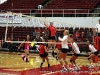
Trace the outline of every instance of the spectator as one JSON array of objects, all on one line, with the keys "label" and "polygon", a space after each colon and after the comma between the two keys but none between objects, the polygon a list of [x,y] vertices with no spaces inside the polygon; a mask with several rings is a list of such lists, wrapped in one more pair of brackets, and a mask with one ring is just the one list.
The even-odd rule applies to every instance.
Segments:
[{"label": "spectator", "polygon": [[93,36],[97,36],[97,33],[95,28],[93,28]]},{"label": "spectator", "polygon": [[86,36],[87,37],[92,37],[92,33],[89,31]]},{"label": "spectator", "polygon": [[78,42],[78,39],[80,36],[79,32],[77,30],[75,34],[74,34],[76,42],[77,40]]},{"label": "spectator", "polygon": [[100,35],[100,18],[97,24],[96,24],[94,32],[95,31],[96,31],[99,37]]},{"label": "spectator", "polygon": [[36,29],[33,33],[33,39],[35,39],[37,34]]},{"label": "spectator", "polygon": [[[18,48],[20,44],[21,43],[13,43],[13,51],[17,52],[21,52],[21,49],[18,49]],[[18,37],[17,41],[20,41]]]},{"label": "spectator", "polygon": [[85,35],[83,31],[80,36],[82,39],[82,41],[84,41]]},{"label": "spectator", "polygon": [[40,36],[40,34],[37,35],[35,40],[38,42],[40,42],[41,41]]},{"label": "spectator", "polygon": [[[13,51],[11,42],[7,42],[7,47],[11,53]],[[7,41],[11,41],[11,38],[9,37],[8,36]]]},{"label": "spectator", "polygon": [[[99,18],[98,22],[95,27],[94,32],[95,30],[94,34],[98,34],[96,35],[100,37],[100,20]],[[98,41],[99,43],[100,45],[100,41]]]}]

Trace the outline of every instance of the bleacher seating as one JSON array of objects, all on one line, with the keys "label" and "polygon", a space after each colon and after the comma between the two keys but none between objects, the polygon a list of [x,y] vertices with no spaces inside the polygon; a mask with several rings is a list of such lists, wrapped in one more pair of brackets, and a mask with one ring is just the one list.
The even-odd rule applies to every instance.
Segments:
[{"label": "bleacher seating", "polygon": [[20,12],[24,14],[26,14],[30,12],[29,8],[30,9],[34,9],[38,7],[37,6],[45,1],[46,0],[8,0],[8,1],[1,5],[0,4],[0,9],[5,10],[12,11],[12,9],[14,9],[13,12],[20,13]]},{"label": "bleacher seating", "polygon": [[53,0],[52,2],[48,4],[45,8],[51,7],[49,9],[55,8],[56,9],[76,9],[77,8],[81,9],[84,8],[82,9],[88,8],[89,9],[94,8],[94,6],[100,1],[98,0]]},{"label": "bleacher seating", "polygon": [[[33,37],[33,33],[35,29],[37,33],[40,33],[42,35],[42,32],[45,32],[45,33],[48,32],[48,29],[44,27],[22,27],[21,25],[20,27],[16,26],[15,28],[13,28],[13,30],[12,30],[12,27],[8,27],[7,35],[9,37],[12,35],[12,32],[14,37],[13,38],[14,38],[14,40],[17,40],[19,38],[22,40],[25,39],[27,34],[29,34],[31,37]],[[92,31],[91,28],[85,28],[85,29],[81,28],[79,29],[79,28],[76,28],[75,29],[71,27],[66,27],[66,29],[68,29],[69,30],[70,34],[74,35],[75,32],[78,30],[81,35],[81,32],[89,32],[90,31],[92,33]],[[0,39],[4,39],[5,36],[5,31],[4,31],[6,27],[0,27],[0,33],[2,36],[0,36]],[[63,27],[57,27],[58,29],[63,29]],[[85,39],[88,38],[91,39],[92,37],[87,37],[83,39]],[[62,32],[57,32],[57,33],[62,34]],[[79,40],[81,41],[81,38],[79,37]],[[83,30],[82,30],[83,29]],[[85,33],[86,34],[86,33]]]},{"label": "bleacher seating", "polygon": [[[42,14],[42,16],[46,16],[51,17],[53,13],[53,16],[57,17],[58,15],[59,17],[66,16],[64,17],[69,16],[71,17],[76,16],[74,14],[79,17],[79,16],[84,17],[87,15],[85,14],[92,12],[96,5],[99,4],[100,0],[51,0],[48,4],[48,0],[9,0],[3,4],[0,5],[1,12],[3,10],[17,12],[15,13],[20,13],[20,12],[24,14],[28,14],[32,12],[34,14],[36,15],[34,16],[41,16],[41,12]],[[42,4],[43,2],[45,6],[44,6],[42,10],[37,10],[37,12],[35,12],[37,8],[38,5]],[[46,3],[44,2],[47,1]],[[53,9],[55,10],[50,10]],[[63,9],[65,10],[62,10]],[[63,14],[65,15],[62,15]]]},{"label": "bleacher seating", "polygon": [[[67,14],[71,13],[69,14],[82,13],[88,13],[98,4],[100,0],[52,0],[51,2],[44,7],[44,9],[60,9],[58,10],[53,10],[54,15],[55,14],[59,14],[63,13]],[[50,10],[43,10],[42,9],[42,13],[46,14],[52,14],[52,11]],[[64,10],[59,10],[62,9],[67,9],[63,11]],[[37,13],[41,13],[41,11],[39,12]],[[70,9],[72,10],[67,10]],[[74,10],[77,9],[76,11]],[[79,10],[78,11],[78,9],[79,9]],[[88,9],[89,9],[89,10],[88,11]]]}]

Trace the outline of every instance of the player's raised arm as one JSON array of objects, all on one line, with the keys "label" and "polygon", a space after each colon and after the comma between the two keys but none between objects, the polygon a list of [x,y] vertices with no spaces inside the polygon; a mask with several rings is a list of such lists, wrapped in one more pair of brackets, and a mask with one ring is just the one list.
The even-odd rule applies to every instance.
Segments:
[{"label": "player's raised arm", "polygon": [[44,25],[48,28],[49,27],[46,23],[46,16],[44,20]]}]

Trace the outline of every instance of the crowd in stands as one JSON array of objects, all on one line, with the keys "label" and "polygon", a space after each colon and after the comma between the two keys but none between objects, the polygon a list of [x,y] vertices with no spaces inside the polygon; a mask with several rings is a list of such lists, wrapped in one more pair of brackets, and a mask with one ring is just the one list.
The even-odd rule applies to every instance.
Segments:
[{"label": "crowd in stands", "polygon": [[[19,41],[20,40],[21,41],[25,39],[27,38],[25,38],[27,34],[30,34],[31,38],[31,41],[35,41],[39,42],[40,40],[41,35],[44,39],[48,39],[49,32],[47,28],[42,28],[42,31],[41,28],[36,28],[36,30],[32,31],[31,32],[30,28],[27,28],[27,32],[25,29],[23,32],[23,28],[22,30],[21,28],[22,32],[20,36],[19,34],[20,34],[18,29],[20,29],[19,27],[17,30],[18,32],[15,31],[16,29],[15,27],[14,31],[15,33],[12,34],[15,35],[16,33],[16,36],[12,36],[15,38],[13,38],[14,42],[15,40]],[[85,30],[81,30],[81,28],[76,28],[72,30],[71,31],[69,27],[70,32],[69,30],[70,34],[70,38],[71,37],[75,38],[77,42],[86,42],[88,40],[92,41],[93,40],[92,37],[93,33],[91,29],[92,28],[82,28]],[[9,48],[10,51],[21,51],[17,49],[17,48],[19,44],[20,43],[15,43],[11,44],[13,43],[8,43],[4,42],[2,45],[2,48]],[[56,32],[56,41],[58,41],[58,37],[61,36],[62,38],[63,33],[61,32]],[[86,45],[82,44],[79,44],[79,46],[80,48],[85,50],[86,51],[83,47],[85,46],[86,49]],[[10,41],[11,40],[10,35],[7,40]],[[9,33],[9,28],[8,31]],[[8,32],[7,34],[9,34]],[[35,49],[34,47],[33,49]]]}]

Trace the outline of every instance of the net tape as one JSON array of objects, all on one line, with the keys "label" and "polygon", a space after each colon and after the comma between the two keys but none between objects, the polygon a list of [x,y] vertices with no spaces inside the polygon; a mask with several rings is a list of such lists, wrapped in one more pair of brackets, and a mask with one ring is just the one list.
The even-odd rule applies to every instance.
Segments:
[{"label": "net tape", "polygon": [[[34,44],[44,43],[42,44],[48,43],[53,44],[51,43],[56,44],[62,44],[62,42],[42,42],[30,41],[31,42],[23,41],[6,41],[4,42],[13,43],[36,43]],[[77,44],[86,44],[86,42],[77,42]],[[69,42],[68,44],[70,44]],[[94,41],[94,43],[95,43],[95,42]]]}]

